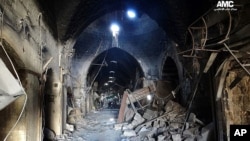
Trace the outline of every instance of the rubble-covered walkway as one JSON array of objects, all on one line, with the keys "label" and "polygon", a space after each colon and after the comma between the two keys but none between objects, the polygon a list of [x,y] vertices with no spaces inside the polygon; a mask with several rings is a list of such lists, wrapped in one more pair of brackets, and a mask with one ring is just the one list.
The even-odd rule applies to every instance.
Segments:
[{"label": "rubble-covered walkway", "polygon": [[113,128],[117,118],[118,112],[118,110],[110,109],[103,109],[105,110],[97,111],[93,111],[89,113],[89,114],[79,121],[77,123],[75,126],[75,129],[73,133],[69,135],[66,139],[63,140],[68,141],[120,141],[121,133],[121,131],[117,131]]},{"label": "rubble-covered walkway", "polygon": [[110,109],[104,108],[100,110],[91,112],[83,118],[79,118],[74,124],[70,125],[72,129],[70,134],[66,136],[63,140],[78,141],[209,141],[214,139],[214,124],[212,121],[205,123],[197,117],[195,113],[193,113],[189,110],[173,100],[167,99],[162,99],[153,94],[155,91],[154,87],[145,87],[137,90],[132,93],[125,92],[120,106],[120,110],[116,109]]},{"label": "rubble-covered walkway", "polygon": [[82,119],[78,121],[75,126],[75,130],[71,134],[60,141],[208,141],[213,140],[213,124],[204,125],[200,120],[196,118],[195,114],[191,113],[188,120],[185,123],[185,116],[186,112],[185,109],[178,104],[170,100],[165,106],[165,112],[157,116],[155,111],[148,109],[142,114],[138,113],[129,112],[124,116],[132,118],[125,118],[126,120],[121,123],[117,123],[118,110],[110,109],[106,109],[98,111],[94,111],[90,113]]}]

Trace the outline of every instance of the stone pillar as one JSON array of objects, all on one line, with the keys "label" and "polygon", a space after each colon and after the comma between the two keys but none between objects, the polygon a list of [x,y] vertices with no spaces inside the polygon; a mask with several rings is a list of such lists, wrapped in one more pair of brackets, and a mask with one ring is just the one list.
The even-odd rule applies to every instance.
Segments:
[{"label": "stone pillar", "polygon": [[55,135],[61,135],[62,131],[62,114],[63,106],[62,101],[63,97],[62,90],[62,83],[61,83],[58,81],[54,81],[52,85],[52,89],[51,94],[48,95],[48,105],[49,119],[49,123],[48,127],[53,131],[54,131]]},{"label": "stone pillar", "polygon": [[63,96],[64,98],[62,91],[62,83],[61,83],[59,78],[60,78],[56,71],[55,72],[51,69],[49,70],[48,70],[46,86],[45,85],[45,89],[46,97],[45,95],[46,104],[46,108],[45,117],[46,115],[45,127],[51,130],[55,133],[56,136],[58,136],[62,134],[62,126],[63,120],[62,122],[63,110]]}]

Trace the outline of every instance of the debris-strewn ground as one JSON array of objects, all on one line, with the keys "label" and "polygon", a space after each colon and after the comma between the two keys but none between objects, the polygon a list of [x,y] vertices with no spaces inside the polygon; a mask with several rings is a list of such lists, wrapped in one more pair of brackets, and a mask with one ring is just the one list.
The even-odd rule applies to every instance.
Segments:
[{"label": "debris-strewn ground", "polygon": [[130,117],[122,123],[116,123],[117,116],[118,114],[118,110],[104,110],[92,112],[82,119],[77,122],[74,127],[74,131],[70,134],[66,135],[60,140],[65,141],[207,141],[211,140],[213,127],[212,123],[208,125],[203,125],[202,121],[196,118],[195,114],[191,113],[187,122],[185,123],[186,110],[177,103],[169,100],[165,106],[165,111],[159,115],[158,112],[151,109],[146,109],[143,114],[139,113],[133,113],[133,110],[127,113],[124,117]]},{"label": "debris-strewn ground", "polygon": [[212,123],[206,125],[196,117],[196,115],[180,105],[180,104],[169,99],[164,99],[156,97],[152,94],[154,92],[153,88],[146,87],[131,93],[127,93],[127,96],[124,96],[120,108],[123,110],[104,109],[90,113],[82,119],[77,115],[81,115],[78,109],[73,110],[68,120],[69,125],[68,130],[72,132],[65,136],[63,140],[84,141],[214,141],[213,130],[215,125]]},{"label": "debris-strewn ground", "polygon": [[79,120],[75,126],[75,130],[70,134],[62,139],[60,140],[65,141],[120,141],[121,139],[121,131],[117,131],[113,128],[117,117],[118,111],[119,110],[104,110],[100,111],[97,111],[89,113],[87,116],[80,120]]}]

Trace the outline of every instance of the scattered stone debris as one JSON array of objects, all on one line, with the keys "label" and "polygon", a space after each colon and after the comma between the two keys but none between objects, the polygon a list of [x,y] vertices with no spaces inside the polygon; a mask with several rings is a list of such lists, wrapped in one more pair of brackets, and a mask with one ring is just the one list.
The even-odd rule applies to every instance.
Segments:
[{"label": "scattered stone debris", "polygon": [[136,132],[134,130],[128,129],[126,130],[124,130],[123,135],[123,136],[130,137],[136,136]]},{"label": "scattered stone debris", "polygon": [[67,123],[72,124],[76,124],[76,122],[82,119],[82,114],[80,110],[80,108],[75,108],[71,110],[67,119]]},{"label": "scattered stone debris", "polygon": [[125,115],[125,121],[127,122],[132,120],[135,114],[135,113],[131,108],[127,108],[125,111],[126,115],[125,113],[126,117]]},{"label": "scattered stone debris", "polygon": [[149,120],[157,117],[158,112],[150,109],[146,109],[146,110],[143,115],[143,119],[144,118],[147,120]]},{"label": "scattered stone debris", "polygon": [[[212,132],[213,134],[213,125],[212,123],[206,126],[202,121],[198,119],[194,113],[190,113],[186,122],[186,119],[187,110],[179,104],[171,100],[167,100],[164,105],[163,103],[162,111],[159,111],[160,108],[155,109],[153,105],[142,108],[140,107],[136,109],[136,104],[132,103],[127,103],[126,111],[124,113],[124,123],[121,123],[114,125],[115,130],[120,130],[124,133],[122,134],[123,140],[121,141],[208,141],[211,137]],[[142,95],[147,96],[146,93]],[[138,109],[144,109],[142,110],[136,110]],[[143,97],[140,98],[143,99]]]},{"label": "scattered stone debris", "polygon": [[67,130],[71,132],[75,131],[74,130],[74,125],[66,124],[66,130]]},{"label": "scattered stone debris", "polygon": [[[183,107],[180,104],[169,99],[165,100],[161,100],[157,102],[157,98],[153,97],[151,101],[147,101],[147,95],[153,95],[154,87],[146,87],[141,90],[137,90],[135,95],[138,95],[133,97],[133,93],[128,93],[127,99],[125,100],[123,107],[121,106],[124,109],[119,111],[120,121],[117,120],[117,124],[108,124],[108,122],[111,122],[110,111],[98,111],[101,113],[93,113],[92,117],[84,118],[78,118],[81,116],[81,112],[77,109],[71,110],[66,129],[69,134],[65,134],[65,136],[61,137],[62,141],[66,139],[71,140],[73,134],[74,138],[79,137],[78,141],[79,140],[87,141],[90,140],[104,140],[105,137],[107,141],[108,140],[135,141],[208,141],[213,140],[214,127],[213,123],[206,125],[200,120],[197,117],[194,113],[190,113]],[[102,116],[93,116],[96,115],[101,114],[102,112]],[[53,137],[51,133],[47,135]],[[109,134],[111,136],[106,136],[105,134]],[[106,118],[106,122],[102,121]],[[187,116],[188,112],[189,114],[188,119]],[[156,103],[159,106],[155,106]],[[70,132],[73,132],[71,136]],[[96,134],[99,134],[97,138]],[[81,135],[84,133],[84,136]]]}]

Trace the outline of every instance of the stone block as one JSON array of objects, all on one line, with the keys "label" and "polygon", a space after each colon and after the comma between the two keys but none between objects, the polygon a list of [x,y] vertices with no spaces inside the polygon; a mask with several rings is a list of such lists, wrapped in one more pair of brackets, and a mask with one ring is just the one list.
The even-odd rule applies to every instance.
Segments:
[{"label": "stone block", "polygon": [[207,141],[214,140],[214,125],[215,124],[211,123],[201,129],[201,137],[198,138],[199,141]]},{"label": "stone block", "polygon": [[145,127],[142,127],[138,133],[139,136],[145,137],[151,130]]},{"label": "stone block", "polygon": [[134,117],[134,120],[140,120],[144,118],[138,113],[136,113]]},{"label": "stone block", "polygon": [[155,133],[156,135],[157,129],[158,128],[153,128],[147,135],[148,138],[150,138],[154,137]]},{"label": "stone block", "polygon": [[197,127],[192,127],[194,128],[190,128],[184,131],[183,134],[183,135],[187,137],[191,137],[195,136],[199,134],[199,128]]},{"label": "stone block", "polygon": [[182,134],[173,134],[172,136],[172,140],[175,141],[181,141],[182,140],[181,135]]},{"label": "stone block", "polygon": [[167,138],[163,135],[159,135],[157,138],[157,141],[165,141],[166,139]]},{"label": "stone block", "polygon": [[136,136],[136,132],[133,130],[126,130],[123,132],[123,136],[128,137],[132,137]]},{"label": "stone block", "polygon": [[183,141],[196,141],[196,137],[188,137],[190,138],[187,138]]},{"label": "stone block", "polygon": [[122,130],[123,124],[119,123],[121,124],[115,124],[114,127],[115,130]]},{"label": "stone block", "polygon": [[169,126],[171,129],[177,129],[182,127],[182,124],[180,123],[170,123]]},{"label": "stone block", "polygon": [[145,120],[141,115],[137,113],[134,117],[134,119],[130,125],[131,126],[133,127],[130,129],[132,129],[143,123]]},{"label": "stone block", "polygon": [[158,113],[157,111],[149,110],[151,109],[146,109],[146,110],[143,115],[143,119],[144,118],[148,120],[150,120],[157,117]]},{"label": "stone block", "polygon": [[177,114],[181,114],[185,113],[185,108],[183,107],[179,104],[171,100],[169,100],[165,106],[165,112],[168,113],[173,111]]},{"label": "stone block", "polygon": [[122,131],[123,130],[133,129],[133,125],[131,124],[127,124],[129,125],[125,125],[122,127]]},{"label": "stone block", "polygon": [[66,124],[66,130],[73,132],[74,130],[74,125]]},{"label": "stone block", "polygon": [[164,121],[161,117],[158,121],[159,128],[160,127],[166,127],[166,124],[165,119]]},{"label": "stone block", "polygon": [[125,121],[128,122],[132,120],[135,115],[134,111],[130,108],[128,108],[125,114]]},{"label": "stone block", "polygon": [[165,131],[166,131],[170,128],[165,127],[161,127],[157,129],[157,132],[160,133],[165,133]]}]

